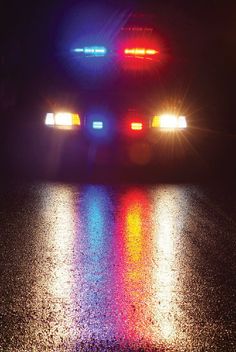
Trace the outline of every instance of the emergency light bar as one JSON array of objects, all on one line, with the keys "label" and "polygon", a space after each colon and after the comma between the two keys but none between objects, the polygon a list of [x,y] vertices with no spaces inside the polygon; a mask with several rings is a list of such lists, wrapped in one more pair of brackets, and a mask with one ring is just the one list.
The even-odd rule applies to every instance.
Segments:
[{"label": "emergency light bar", "polygon": [[130,56],[138,57],[142,56],[150,56],[157,55],[158,53],[158,51],[154,49],[138,48],[128,48],[124,49],[124,54]]},{"label": "emergency light bar", "polygon": [[75,48],[73,51],[80,54],[91,57],[102,57],[106,55],[107,53],[107,49],[105,47],[101,46],[92,46],[88,47],[80,48]]}]

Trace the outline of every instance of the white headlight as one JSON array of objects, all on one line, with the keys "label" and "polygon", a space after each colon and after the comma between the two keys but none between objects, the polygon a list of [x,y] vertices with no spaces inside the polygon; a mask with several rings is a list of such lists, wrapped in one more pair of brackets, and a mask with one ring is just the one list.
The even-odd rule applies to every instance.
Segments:
[{"label": "white headlight", "polygon": [[55,114],[55,124],[58,126],[72,126],[73,124],[72,118],[72,114],[71,113],[61,112],[60,112]]},{"label": "white headlight", "polygon": [[166,113],[168,114],[163,114],[160,116],[156,116],[153,118],[152,125],[153,128],[157,128],[169,130],[183,129],[187,128],[186,116],[178,116],[174,114],[170,114]]},{"label": "white headlight", "polygon": [[184,116],[179,116],[178,121],[178,128],[187,128],[187,126],[186,117]]},{"label": "white headlight", "polygon": [[53,126],[55,123],[54,118],[54,114],[52,113],[47,113],[46,116],[45,120],[45,124],[49,126]]},{"label": "white headlight", "polygon": [[169,129],[176,129],[178,126],[178,117],[175,115],[169,114],[165,114],[160,116],[160,128]]},{"label": "white headlight", "polygon": [[59,112],[57,113],[48,113],[46,114],[45,123],[48,126],[52,126],[63,129],[71,129],[74,127],[79,127],[80,125],[80,118],[78,114],[71,113],[67,112]]}]

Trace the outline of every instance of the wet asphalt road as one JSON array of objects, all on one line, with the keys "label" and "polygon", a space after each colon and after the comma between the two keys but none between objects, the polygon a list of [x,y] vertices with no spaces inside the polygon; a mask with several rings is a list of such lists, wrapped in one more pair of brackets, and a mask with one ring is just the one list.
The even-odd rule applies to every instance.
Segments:
[{"label": "wet asphalt road", "polygon": [[36,183],[32,184],[1,186],[0,199],[0,270],[1,274],[0,311],[0,352],[47,351],[197,351],[236,351],[236,192],[231,185],[220,185],[202,186],[187,184],[134,185],[124,186],[82,185],[59,183]]}]

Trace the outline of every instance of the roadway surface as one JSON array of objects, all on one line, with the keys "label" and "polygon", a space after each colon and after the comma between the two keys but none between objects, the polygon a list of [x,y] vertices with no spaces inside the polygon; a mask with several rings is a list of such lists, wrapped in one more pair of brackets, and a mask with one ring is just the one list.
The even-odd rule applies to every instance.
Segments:
[{"label": "roadway surface", "polygon": [[236,190],[229,184],[202,185],[184,184],[133,185],[121,186],[88,184],[84,185],[50,182],[1,185],[0,191],[0,352],[58,351],[182,351],[211,352],[236,351]]}]

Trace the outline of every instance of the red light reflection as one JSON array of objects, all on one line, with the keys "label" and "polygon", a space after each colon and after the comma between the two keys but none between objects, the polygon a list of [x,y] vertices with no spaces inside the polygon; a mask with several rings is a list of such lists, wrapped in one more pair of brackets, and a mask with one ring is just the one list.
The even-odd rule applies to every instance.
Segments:
[{"label": "red light reflection", "polygon": [[151,227],[150,222],[150,204],[147,193],[134,189],[127,193],[121,200],[120,208],[122,211],[120,220],[117,229],[117,248],[119,248],[118,267],[116,274],[118,291],[117,290],[115,299],[120,308],[120,312],[122,312],[122,323],[117,327],[119,334],[132,343],[136,343],[141,339],[148,341],[151,336],[150,321],[145,321],[150,318],[151,312],[148,311],[150,305],[147,303],[151,301],[149,284],[152,273],[149,271],[150,265],[150,250],[151,243],[145,240],[147,233]]}]

